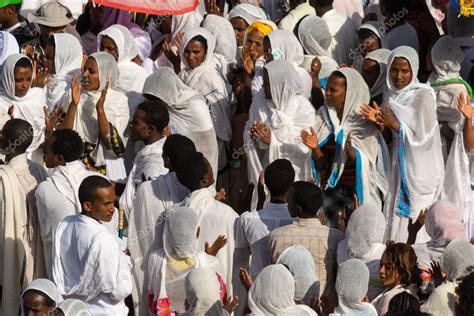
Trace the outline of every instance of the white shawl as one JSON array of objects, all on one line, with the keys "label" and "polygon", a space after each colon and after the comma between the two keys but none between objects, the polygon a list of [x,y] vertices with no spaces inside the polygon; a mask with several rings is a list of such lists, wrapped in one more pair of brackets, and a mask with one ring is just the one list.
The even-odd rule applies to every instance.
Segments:
[{"label": "white shawl", "polygon": [[266,19],[266,16],[262,16],[262,15],[258,8],[254,5],[246,3],[241,3],[234,7],[229,13],[227,17],[229,21],[230,20],[236,18],[240,18],[244,20],[248,25],[250,25],[258,20],[262,19]]},{"label": "white shawl", "polygon": [[[359,28],[362,29],[368,30],[375,34],[376,38],[380,41],[381,49],[388,49],[389,45],[388,46],[388,41],[386,35],[386,29],[383,23],[376,21],[367,21]],[[354,64],[357,70],[360,71],[364,58],[362,55],[362,51],[361,46],[366,46],[365,42],[362,42],[358,48],[354,51],[351,51],[350,56],[354,60]],[[388,55],[387,58],[388,60]]]},{"label": "white shawl", "polygon": [[225,60],[228,64],[236,64],[237,48],[237,44],[234,30],[230,22],[226,19],[217,15],[209,14],[203,22],[202,27],[206,29],[216,38],[216,42],[215,53],[224,56]]},{"label": "white shawl", "polygon": [[11,33],[4,31],[0,31],[0,66],[1,66],[6,58],[13,54],[17,54],[20,52],[18,44],[16,39]]},{"label": "white shawl", "polygon": [[53,34],[55,43],[55,54],[54,59],[55,69],[55,73],[45,88],[46,94],[46,104],[51,111],[57,106],[62,106],[65,111],[67,111],[69,105],[70,99],[68,92],[70,91],[72,76],[74,74],[79,78],[81,71],[83,56],[83,52],[81,44],[77,38],[72,35],[64,33]]},{"label": "white shawl", "polygon": [[390,56],[391,52],[390,50],[382,48],[369,53],[363,60],[369,59],[375,61],[379,66],[379,74],[373,86],[369,88],[371,99],[383,93],[386,89],[387,65],[388,60]]}]

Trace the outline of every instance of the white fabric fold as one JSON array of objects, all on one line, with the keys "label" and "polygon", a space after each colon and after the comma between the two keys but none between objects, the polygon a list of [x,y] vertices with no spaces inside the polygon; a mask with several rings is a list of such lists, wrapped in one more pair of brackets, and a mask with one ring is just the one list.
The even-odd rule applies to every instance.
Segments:
[{"label": "white fabric fold", "polygon": [[0,31],[0,66],[1,66],[6,58],[13,54],[17,54],[20,52],[18,43],[16,39],[11,33],[4,31]]}]

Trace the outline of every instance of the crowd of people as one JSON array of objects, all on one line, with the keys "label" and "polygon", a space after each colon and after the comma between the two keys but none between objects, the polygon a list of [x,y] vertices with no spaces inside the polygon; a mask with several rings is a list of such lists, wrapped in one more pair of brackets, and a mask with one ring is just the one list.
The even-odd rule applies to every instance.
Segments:
[{"label": "crowd of people", "polygon": [[474,17],[460,16],[458,1],[406,0],[279,0],[201,1],[194,11],[178,15],[145,15],[96,5],[93,1],[44,1],[0,0],[0,315],[324,315],[439,315],[474,316],[474,172],[470,172],[474,157],[473,96],[474,70]]}]

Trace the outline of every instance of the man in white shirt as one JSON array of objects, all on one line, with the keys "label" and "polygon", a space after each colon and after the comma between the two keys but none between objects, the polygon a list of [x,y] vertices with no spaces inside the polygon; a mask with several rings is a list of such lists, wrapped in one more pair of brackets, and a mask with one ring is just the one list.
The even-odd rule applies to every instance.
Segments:
[{"label": "man in white shirt", "polygon": [[128,309],[123,300],[132,293],[132,262],[129,256],[121,249],[116,236],[112,235],[104,226],[102,222],[108,222],[112,219],[114,212],[115,190],[111,183],[102,176],[90,176],[83,180],[79,188],[79,198],[83,213],[66,217],[59,225],[56,231],[53,242],[53,274],[54,280],[61,294],[66,298],[77,298],[83,300],[87,305],[92,315],[128,315]]},{"label": "man in white shirt", "polygon": [[307,0],[290,0],[289,2],[291,11],[282,19],[278,25],[279,29],[287,30],[293,32],[296,25],[302,18],[306,16],[315,14],[314,8],[310,6]]},{"label": "man in white shirt", "polygon": [[17,315],[20,309],[20,297],[23,289],[34,279],[44,277],[46,273],[44,265],[44,257],[39,230],[38,217],[35,200],[35,190],[38,184],[46,179],[46,172],[42,166],[26,159],[26,150],[31,145],[33,138],[33,127],[27,121],[19,119],[11,119],[5,123],[1,131],[0,142],[1,153],[6,156],[6,165],[0,165],[0,261],[0,285],[3,289],[1,300],[0,315]]},{"label": "man in white shirt", "polygon": [[52,279],[52,243],[54,232],[61,221],[67,216],[81,213],[81,207],[78,196],[78,189],[83,179],[91,175],[98,175],[98,173],[87,170],[85,166],[80,159],[84,149],[81,137],[74,131],[70,129],[54,130],[51,136],[46,139],[44,146],[44,160],[47,168],[54,168],[53,174],[45,181],[39,184],[35,192],[36,204],[38,209],[39,223],[45,256],[46,270],[49,279]]},{"label": "man in white shirt", "polygon": [[166,139],[165,135],[168,134],[169,114],[166,105],[160,101],[147,101],[140,104],[135,112],[132,120],[129,125],[132,142],[137,142],[141,141],[145,144],[144,148],[140,150],[135,158],[133,166],[126,183],[125,189],[120,199],[120,205],[124,207],[126,217],[129,218],[132,211],[136,192],[143,180],[156,178],[159,176],[167,173],[162,156],[163,145]]},{"label": "man in white shirt", "polygon": [[288,191],[294,181],[295,173],[291,163],[285,159],[278,159],[271,163],[265,170],[264,177],[264,181],[270,193],[270,202],[259,211],[255,210],[248,212],[242,214],[239,221],[236,226],[236,259],[239,258],[240,267],[247,266],[249,255],[252,255],[250,266],[250,271],[252,278],[255,278],[260,271],[266,266],[270,264],[270,259],[268,243],[268,236],[273,229],[293,223],[293,221],[288,209]]},{"label": "man in white shirt", "polygon": [[339,64],[351,65],[354,61],[350,57],[350,51],[356,48],[357,44],[357,29],[355,24],[351,19],[336,12],[332,4],[334,0],[310,0],[311,6],[315,8],[316,14],[326,22],[332,36],[332,41],[330,49],[331,57]]}]

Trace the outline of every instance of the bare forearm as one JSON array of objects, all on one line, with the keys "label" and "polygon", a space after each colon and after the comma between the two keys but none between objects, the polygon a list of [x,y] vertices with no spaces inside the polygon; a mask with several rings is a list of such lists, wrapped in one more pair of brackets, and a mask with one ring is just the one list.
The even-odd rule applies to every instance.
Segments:
[{"label": "bare forearm", "polygon": [[77,104],[71,103],[69,106],[68,110],[64,119],[60,127],[60,129],[73,129],[74,125],[75,117],[77,109]]},{"label": "bare forearm", "polygon": [[107,149],[111,149],[112,148],[110,143],[109,136],[110,131],[109,128],[109,123],[105,114],[105,111],[101,110],[97,110],[98,117],[99,131],[100,139],[101,141]]},{"label": "bare forearm", "polygon": [[465,121],[463,132],[464,140],[464,144],[466,151],[470,151],[474,149],[474,130],[472,126],[472,119],[467,118]]},{"label": "bare forearm", "polygon": [[248,113],[252,102],[252,93],[251,89],[252,77],[248,75],[246,75],[244,81],[244,86],[242,92],[241,106],[244,113]]}]

